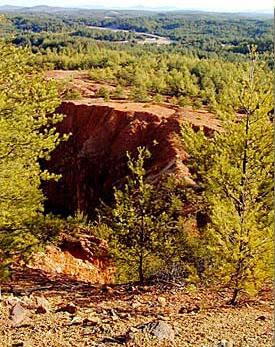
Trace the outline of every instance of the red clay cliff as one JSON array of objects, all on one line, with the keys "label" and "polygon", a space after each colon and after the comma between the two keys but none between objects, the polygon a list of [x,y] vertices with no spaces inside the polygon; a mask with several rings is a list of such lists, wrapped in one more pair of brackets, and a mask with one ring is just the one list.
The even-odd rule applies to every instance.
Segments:
[{"label": "red clay cliff", "polygon": [[54,152],[48,166],[51,171],[62,174],[62,178],[57,182],[49,182],[45,187],[45,192],[48,200],[46,206],[51,211],[64,214],[73,214],[77,209],[91,215],[100,199],[107,200],[111,199],[113,186],[120,186],[127,173],[127,151],[134,155],[138,146],[145,146],[151,151],[152,156],[146,167],[149,175],[156,175],[169,170],[177,171],[182,175],[188,175],[188,171],[184,163],[187,156],[179,139],[180,125],[184,120],[190,120],[196,127],[203,126],[206,132],[218,128],[217,122],[212,115],[204,111],[198,112],[155,105],[144,107],[144,104],[132,103],[105,103],[68,101],[62,103],[57,112],[66,115],[64,119],[58,126],[59,133],[72,133],[68,141],[61,144]]}]

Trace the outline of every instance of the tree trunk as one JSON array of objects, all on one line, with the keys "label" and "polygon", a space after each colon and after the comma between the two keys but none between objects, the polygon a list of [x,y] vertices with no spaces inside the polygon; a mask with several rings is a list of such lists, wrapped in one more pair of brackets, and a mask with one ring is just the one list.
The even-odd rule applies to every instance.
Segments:
[{"label": "tree trunk", "polygon": [[139,265],[138,269],[139,275],[139,279],[140,283],[144,283],[143,265],[143,255],[142,253],[139,257]]},{"label": "tree trunk", "polygon": [[239,289],[237,288],[235,288],[233,292],[232,298],[231,299],[229,303],[230,305],[234,305],[234,307],[237,303],[237,300],[239,292]]}]

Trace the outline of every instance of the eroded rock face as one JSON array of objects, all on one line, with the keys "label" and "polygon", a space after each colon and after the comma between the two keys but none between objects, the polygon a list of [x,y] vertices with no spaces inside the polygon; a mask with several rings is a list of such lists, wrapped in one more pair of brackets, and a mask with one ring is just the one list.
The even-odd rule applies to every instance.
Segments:
[{"label": "eroded rock face", "polygon": [[[53,154],[51,161],[47,164],[51,171],[62,174],[60,181],[47,183],[45,187],[45,192],[48,199],[46,205],[47,209],[55,213],[72,214],[78,209],[89,215],[93,214],[94,208],[98,203],[100,199],[107,201],[111,198],[114,186],[120,186],[128,172],[126,152],[130,152],[134,156],[138,146],[145,146],[152,152],[152,157],[147,164],[147,169],[150,175],[158,175],[169,170],[177,171],[184,175],[188,175],[188,170],[183,164],[186,159],[186,154],[178,137],[181,122],[185,119],[185,115],[170,109],[153,111],[140,107],[135,110],[134,106],[117,107],[113,104],[89,104],[82,102],[67,101],[62,103],[57,112],[67,116],[58,126],[58,132],[63,133],[72,133],[70,139],[58,147]],[[207,116],[202,115],[190,117],[196,126],[201,125],[208,129],[207,121],[202,119]]]},{"label": "eroded rock face", "polygon": [[107,243],[93,236],[87,235],[83,235],[76,238],[65,236],[63,241],[58,247],[52,246],[47,246],[46,251],[44,252],[34,254],[32,259],[28,266],[29,268],[38,269],[43,271],[51,276],[55,276],[57,277],[64,276],[69,279],[86,282],[104,284],[114,282],[114,265],[108,253]]}]

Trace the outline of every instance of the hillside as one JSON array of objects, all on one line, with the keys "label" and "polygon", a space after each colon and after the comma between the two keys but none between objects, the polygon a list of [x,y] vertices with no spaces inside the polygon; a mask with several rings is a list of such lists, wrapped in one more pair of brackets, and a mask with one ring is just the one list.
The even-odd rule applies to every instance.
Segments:
[{"label": "hillside", "polygon": [[167,7],[152,12],[140,6],[133,10],[84,9],[50,6],[46,4],[32,7],[0,6],[0,334],[0,347],[74,346],[177,347],[271,347],[273,334],[272,315],[274,309],[272,287],[274,272],[273,200],[274,196],[274,131],[272,124],[274,117],[273,83],[274,57],[271,18],[260,14],[222,13],[195,11],[167,11]]}]

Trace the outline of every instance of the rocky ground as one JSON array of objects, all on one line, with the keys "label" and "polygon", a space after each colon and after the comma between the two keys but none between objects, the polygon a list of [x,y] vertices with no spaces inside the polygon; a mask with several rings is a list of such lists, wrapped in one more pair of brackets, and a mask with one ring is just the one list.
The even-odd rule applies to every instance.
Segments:
[{"label": "rocky ground", "polygon": [[271,290],[265,289],[257,299],[249,300],[243,300],[237,308],[226,305],[230,293],[226,291],[214,291],[164,283],[156,285],[140,286],[129,285],[119,286],[96,286],[64,279],[46,279],[40,272],[35,272],[29,275],[19,273],[16,280],[2,285],[0,329],[0,346],[26,346],[30,347],[43,346],[51,347],[80,346],[183,346],[214,347],[218,346],[267,347],[273,345],[273,307]]},{"label": "rocky ground", "polygon": [[[263,290],[258,297],[252,300],[244,299],[237,308],[227,305],[231,293],[226,290],[212,290],[168,283],[142,286],[134,285],[93,285],[83,282],[93,279],[93,274],[84,274],[82,262],[88,260],[77,257],[73,259],[73,253],[64,255],[52,251],[52,258],[46,258],[46,266],[26,271],[18,271],[10,282],[0,284],[1,289],[0,312],[0,347],[44,347],[121,346],[146,347],[163,346],[226,347],[271,347],[273,343],[273,310],[272,293],[270,289]],[[151,132],[143,132],[147,125],[152,131],[152,123],[156,123],[156,129],[162,129],[159,143],[164,143],[165,151],[161,152],[161,159],[158,163],[161,168],[167,168],[167,164],[178,158],[173,136],[175,132],[174,125],[179,125],[181,119],[189,120],[194,126],[201,126],[205,129],[216,129],[220,126],[213,115],[205,110],[194,111],[190,108],[181,108],[168,103],[154,104],[135,103],[128,100],[114,100],[107,102],[95,96],[98,89],[103,86],[114,90],[114,87],[92,82],[86,72],[56,71],[49,73],[49,77],[64,80],[71,86],[80,91],[83,99],[64,103],[61,112],[70,116],[64,111],[71,109],[75,115],[78,107],[83,120],[86,111],[87,118],[92,117],[89,110],[93,109],[95,115],[102,122],[102,112],[114,123],[103,122],[102,128],[96,128],[96,135],[105,142],[107,129],[113,129],[109,138],[118,140],[112,147],[117,157],[117,151],[130,143],[136,148],[142,133],[153,139]],[[101,259],[92,259],[90,264],[85,267],[93,270],[96,265],[104,272],[102,279],[106,280],[106,268]],[[54,270],[52,277],[46,276],[41,270],[51,266],[50,259],[54,260]],[[115,119],[119,125],[117,133],[123,136],[116,138],[113,133]],[[121,132],[122,121],[129,118],[129,128],[126,121],[125,132]],[[66,276],[81,273],[77,280],[71,280]],[[87,137],[96,137],[94,133],[95,127],[91,122],[91,132]],[[70,270],[57,275],[61,266]],[[166,145],[162,138],[171,139],[171,146]],[[131,140],[125,141],[125,134],[131,134]],[[100,148],[111,147],[103,142]],[[139,114],[141,118],[138,122],[135,113]],[[101,157],[95,163],[104,161]],[[165,156],[168,162],[162,162]],[[88,122],[84,122],[86,130]],[[172,150],[172,158],[168,149]],[[172,119],[170,127],[168,120]]]}]

